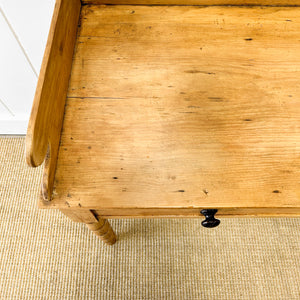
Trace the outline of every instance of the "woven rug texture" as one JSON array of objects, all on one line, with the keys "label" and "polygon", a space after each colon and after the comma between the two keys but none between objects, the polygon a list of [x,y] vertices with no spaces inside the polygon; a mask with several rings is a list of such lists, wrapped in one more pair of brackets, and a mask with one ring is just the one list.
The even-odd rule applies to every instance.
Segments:
[{"label": "woven rug texture", "polygon": [[33,169],[26,166],[24,159],[24,138],[0,138],[0,299],[156,299],[188,300],[199,299],[238,299],[273,299],[300,299],[300,218],[224,218],[218,228],[206,229],[201,226],[201,219],[135,219],[111,220],[111,224],[118,236],[118,242],[113,246],[107,246],[89,231],[84,224],[72,222],[58,211],[52,210],[41,210],[37,208],[37,200],[39,193],[42,172],[42,168]]}]

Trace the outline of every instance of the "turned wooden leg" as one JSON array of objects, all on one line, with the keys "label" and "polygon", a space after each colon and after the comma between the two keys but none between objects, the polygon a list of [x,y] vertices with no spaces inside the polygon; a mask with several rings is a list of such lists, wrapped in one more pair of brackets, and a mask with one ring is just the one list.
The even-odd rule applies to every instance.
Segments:
[{"label": "turned wooden leg", "polygon": [[92,231],[99,237],[107,244],[112,245],[116,242],[116,236],[108,221],[99,217],[98,218],[98,222],[90,223],[88,223],[86,224],[88,228]]},{"label": "turned wooden leg", "polygon": [[96,217],[94,213],[92,211],[85,209],[60,209],[60,211],[72,220],[76,222],[78,222],[85,223],[89,229],[95,233],[98,236],[106,243],[110,245],[113,245],[116,241],[116,237],[108,221],[107,220],[100,217]]}]

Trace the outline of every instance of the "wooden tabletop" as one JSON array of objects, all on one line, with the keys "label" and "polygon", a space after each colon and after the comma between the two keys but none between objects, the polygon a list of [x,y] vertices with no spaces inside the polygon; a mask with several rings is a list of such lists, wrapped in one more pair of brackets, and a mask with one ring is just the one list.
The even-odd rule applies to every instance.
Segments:
[{"label": "wooden tabletop", "polygon": [[112,6],[83,6],[81,14],[81,26],[78,34],[67,100],[52,201],[41,205],[56,208],[79,208],[127,211],[146,209],[184,209],[213,208],[233,210],[253,209],[265,213],[289,213],[300,214],[300,83],[300,8],[178,7]]}]

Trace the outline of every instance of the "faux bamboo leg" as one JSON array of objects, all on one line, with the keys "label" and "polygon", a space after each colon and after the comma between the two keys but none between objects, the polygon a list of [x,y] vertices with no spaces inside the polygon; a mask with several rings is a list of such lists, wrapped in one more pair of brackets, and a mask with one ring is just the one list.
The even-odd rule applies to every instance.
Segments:
[{"label": "faux bamboo leg", "polygon": [[103,240],[106,244],[113,245],[116,241],[116,236],[108,221],[99,217],[98,218],[98,222],[92,223],[88,223],[86,224],[88,228]]}]

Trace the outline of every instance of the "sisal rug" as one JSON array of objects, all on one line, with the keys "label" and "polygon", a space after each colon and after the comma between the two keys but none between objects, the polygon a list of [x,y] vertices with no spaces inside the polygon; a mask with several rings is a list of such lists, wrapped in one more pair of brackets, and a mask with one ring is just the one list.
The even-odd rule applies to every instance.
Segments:
[{"label": "sisal rug", "polygon": [[199,299],[238,299],[273,299],[300,299],[300,218],[268,218],[222,219],[222,223],[217,229],[203,229],[200,219],[111,220],[111,224],[118,236],[118,242],[112,247],[105,245],[82,224],[74,223],[57,211],[43,210],[36,209],[42,171],[42,168],[32,169],[26,166],[24,160],[24,138],[0,138],[0,299],[135,299],[184,299],[188,300]]}]

